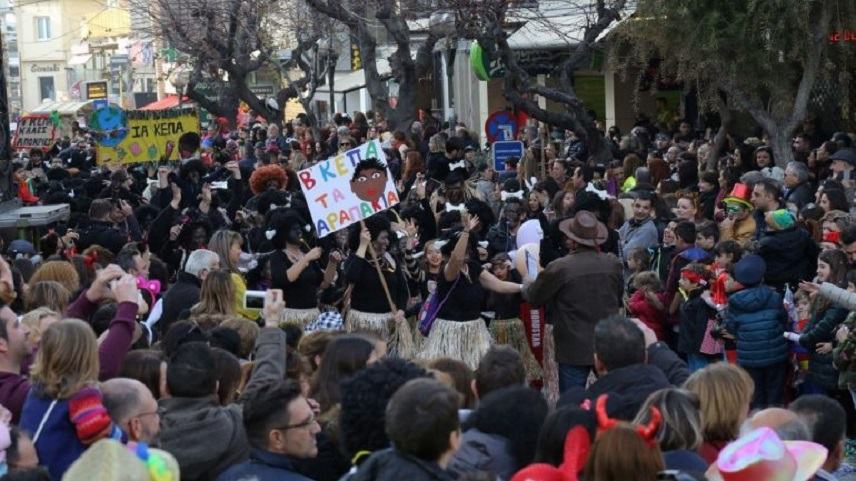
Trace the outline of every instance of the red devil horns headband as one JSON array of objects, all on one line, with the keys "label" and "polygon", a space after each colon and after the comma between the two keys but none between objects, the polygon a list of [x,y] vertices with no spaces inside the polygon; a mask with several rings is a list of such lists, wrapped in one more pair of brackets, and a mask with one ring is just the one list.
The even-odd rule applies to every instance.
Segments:
[{"label": "red devil horns headband", "polygon": [[[635,426],[636,433],[648,444],[653,446],[656,436],[662,417],[660,411],[653,405],[650,409],[650,421],[645,425]],[[620,420],[610,418],[606,411],[607,395],[601,395],[596,402],[596,413],[598,424],[598,435],[620,424]]]}]

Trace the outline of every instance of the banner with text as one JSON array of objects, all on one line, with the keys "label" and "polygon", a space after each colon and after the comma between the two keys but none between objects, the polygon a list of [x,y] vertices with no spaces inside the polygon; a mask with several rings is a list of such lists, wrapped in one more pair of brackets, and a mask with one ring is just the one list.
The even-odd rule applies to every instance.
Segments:
[{"label": "banner with text", "polygon": [[56,128],[48,114],[31,114],[20,117],[12,144],[13,149],[20,150],[28,150],[34,148],[41,149],[46,152],[51,149],[56,140]]},{"label": "banner with text", "polygon": [[[97,149],[97,157],[98,163],[117,163],[127,164],[160,160],[166,150],[167,143],[171,141],[175,146],[169,160],[177,160],[179,139],[187,133],[200,133],[198,113],[194,110],[183,109],[181,110],[147,111],[125,111],[127,126],[115,126],[105,134],[113,142],[99,141]],[[115,142],[117,136],[121,136],[120,142]]]},{"label": "banner with text", "polygon": [[399,203],[399,199],[393,178],[386,164],[385,156],[378,140],[373,140],[296,173],[307,201],[315,228],[319,237],[335,232]]}]

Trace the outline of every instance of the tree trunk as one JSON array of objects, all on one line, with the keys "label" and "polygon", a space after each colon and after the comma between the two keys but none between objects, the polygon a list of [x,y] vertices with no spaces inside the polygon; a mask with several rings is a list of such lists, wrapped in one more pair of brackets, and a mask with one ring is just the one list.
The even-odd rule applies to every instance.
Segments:
[{"label": "tree trunk", "polygon": [[794,160],[792,149],[792,133],[776,125],[776,126],[768,131],[770,145],[773,151],[776,165],[784,169],[790,161]]}]

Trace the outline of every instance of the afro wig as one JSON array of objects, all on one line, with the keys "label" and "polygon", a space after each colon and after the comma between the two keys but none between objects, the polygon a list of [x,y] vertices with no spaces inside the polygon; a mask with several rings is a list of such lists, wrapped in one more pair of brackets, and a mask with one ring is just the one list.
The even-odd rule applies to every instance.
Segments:
[{"label": "afro wig", "polygon": [[286,171],[277,165],[268,165],[257,168],[251,175],[249,181],[252,192],[257,195],[266,190],[270,182],[277,182],[277,190],[284,188],[288,182]]},{"label": "afro wig", "polygon": [[386,408],[391,397],[402,385],[413,379],[427,377],[428,373],[420,367],[408,361],[396,358],[387,358],[383,360],[369,365],[352,376],[343,380],[340,385],[342,398],[339,425],[342,447],[349,459],[361,451],[376,451],[387,447],[391,444],[384,429]]}]

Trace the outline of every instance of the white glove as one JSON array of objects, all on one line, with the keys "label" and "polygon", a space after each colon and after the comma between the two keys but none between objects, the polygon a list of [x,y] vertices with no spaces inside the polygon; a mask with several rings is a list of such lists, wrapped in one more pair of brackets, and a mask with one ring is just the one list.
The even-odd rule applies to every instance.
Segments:
[{"label": "white glove", "polygon": [[796,333],[792,332],[785,332],[784,335],[785,338],[793,342],[798,342],[800,338],[800,335]]}]

